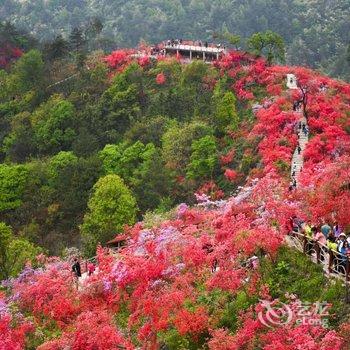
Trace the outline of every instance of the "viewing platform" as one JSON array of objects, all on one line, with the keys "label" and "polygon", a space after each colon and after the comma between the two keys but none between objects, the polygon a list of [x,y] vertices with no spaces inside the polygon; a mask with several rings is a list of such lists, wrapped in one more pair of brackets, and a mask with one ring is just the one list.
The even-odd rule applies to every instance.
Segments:
[{"label": "viewing platform", "polygon": [[132,56],[137,57],[141,57],[146,54],[151,58],[164,57],[176,57],[180,59],[185,62],[189,62],[193,60],[202,60],[208,63],[219,59],[227,53],[226,48],[219,44],[215,44],[206,42],[198,41],[169,40],[168,40],[151,47],[150,52],[145,53],[139,52]]},{"label": "viewing platform", "polygon": [[201,59],[204,61],[211,61],[219,59],[222,55],[226,53],[226,50],[219,45],[215,46],[207,44],[201,45],[195,45],[183,43],[182,44],[178,43],[166,43],[163,49],[166,55],[176,55],[185,58],[189,58],[190,60],[195,59]]}]

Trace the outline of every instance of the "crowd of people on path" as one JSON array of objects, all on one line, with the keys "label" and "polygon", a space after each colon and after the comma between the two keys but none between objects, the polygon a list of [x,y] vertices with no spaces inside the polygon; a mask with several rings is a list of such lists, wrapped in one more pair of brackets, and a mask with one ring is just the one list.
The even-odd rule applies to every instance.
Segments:
[{"label": "crowd of people on path", "polygon": [[297,185],[296,176],[296,166],[293,166],[292,177],[292,181],[290,183],[289,187],[289,191],[294,191],[292,190],[296,189]]},{"label": "crowd of people on path", "polygon": [[301,131],[305,136],[306,137],[309,133],[309,129],[305,122],[299,122],[298,125],[298,139],[299,137],[299,132]]},{"label": "crowd of people on path", "polygon": [[153,56],[166,56],[166,52],[165,48],[161,47],[157,45],[153,47],[151,47],[150,55],[151,54]]},{"label": "crowd of people on path", "polygon": [[166,41],[167,46],[171,46],[173,47],[178,45],[182,45],[183,41],[182,39],[169,39],[168,41],[167,39],[167,43]]},{"label": "crowd of people on path", "polygon": [[[303,249],[305,254],[310,254],[315,251],[318,262],[326,260],[325,259],[324,253],[327,252],[340,260],[340,266],[343,266],[343,272],[346,271],[346,266],[350,259],[350,232],[345,232],[340,225],[336,221],[331,225],[324,221],[322,225],[313,225],[309,222],[299,219],[295,216],[290,218],[290,230],[292,235],[298,233],[302,234],[304,238],[304,245]],[[339,272],[335,268],[335,272]]]}]

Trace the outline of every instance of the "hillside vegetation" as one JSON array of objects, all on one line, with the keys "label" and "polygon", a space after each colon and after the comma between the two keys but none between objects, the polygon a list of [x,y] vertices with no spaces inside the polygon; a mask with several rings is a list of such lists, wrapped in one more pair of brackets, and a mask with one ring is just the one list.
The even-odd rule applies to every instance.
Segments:
[{"label": "hillside vegetation", "polygon": [[[134,47],[142,40],[152,43],[174,38],[211,40],[221,34],[231,32],[245,39],[255,32],[270,30],[277,32],[283,37],[287,45],[287,58],[289,64],[304,65],[320,69],[329,74],[349,79],[349,50],[350,14],[348,0],[325,1],[321,0],[275,0],[253,1],[239,0],[223,1],[219,0],[193,1],[179,0],[175,1],[133,0],[129,1],[93,0],[70,1],[66,0],[55,1],[31,0],[5,0],[0,3],[0,20],[9,21],[21,28],[29,31],[42,41],[52,40],[58,35],[68,36],[75,27],[83,28],[89,27],[89,38],[94,37],[94,32],[89,23],[94,22],[96,18],[102,23],[103,29],[98,25],[99,38],[91,44],[96,48]],[[244,39],[239,46],[244,47]]]},{"label": "hillside vegetation", "polygon": [[[350,120],[349,115],[350,85],[324,76],[306,68],[268,65],[265,59],[234,50],[212,65],[196,61],[186,65],[172,58],[151,60],[146,56],[133,59],[131,50],[119,50],[106,57],[92,54],[79,69],[79,61],[62,59],[64,71],[46,67],[39,51],[26,52],[1,78],[4,89],[1,96],[2,150],[0,210],[1,216],[0,236],[7,250],[0,252],[7,267],[23,256],[7,253],[15,251],[10,242],[17,240],[35,250],[39,244],[58,253],[63,246],[81,243],[86,255],[93,255],[98,242],[104,243],[122,230],[130,240],[116,256],[101,247],[97,248],[98,271],[77,285],[72,274],[69,258],[49,258],[32,251],[32,260],[18,277],[16,271],[9,268],[2,274],[4,292],[0,294],[3,317],[0,322],[2,342],[12,349],[62,350],[67,349],[195,349],[228,350],[238,349],[291,350],[303,348],[340,350],[349,347],[349,309],[341,303],[344,291],[342,284],[325,279],[317,266],[311,266],[306,258],[282,246],[284,237],[290,230],[290,216],[295,215],[316,224],[337,221],[345,231],[349,228],[350,187],[349,182]],[[261,300],[274,300],[278,297],[296,311],[302,302],[328,301],[333,304],[329,318],[329,329],[322,324],[300,324],[295,319],[269,327],[260,322],[258,316],[263,307]],[[295,130],[302,114],[293,110],[293,102],[300,100],[305,89],[309,92],[304,111],[310,128],[310,140],[304,153],[304,164],[298,189],[288,190],[292,155],[298,143]],[[296,75],[300,88],[291,91],[285,84],[288,72]],[[61,75],[70,73],[77,74],[66,83],[50,86]],[[245,262],[253,256],[258,257],[258,265],[253,267]]]},{"label": "hillside vegetation", "polygon": [[[116,52],[105,61],[101,55],[87,57],[87,65],[79,69],[71,59],[61,59],[48,63],[44,61],[40,52],[33,50],[23,55],[8,72],[2,71],[1,82],[4,87],[0,101],[1,151],[0,185],[2,194],[0,198],[0,219],[13,228],[16,234],[24,236],[53,253],[58,254],[68,245],[81,246],[81,234],[99,231],[96,240],[104,243],[122,230],[124,224],[132,224],[148,211],[166,211],[182,201],[194,203],[194,191],[210,193],[216,198],[220,198],[234,189],[257,163],[256,142],[247,142],[245,136],[252,126],[254,117],[251,110],[245,108],[246,102],[240,102],[229,88],[234,81],[226,75],[221,77],[219,70],[202,62],[183,65],[176,60],[131,62],[125,51]],[[113,199],[120,190],[120,196],[127,196],[130,207],[124,214]],[[83,241],[88,253],[93,254],[96,246],[88,250],[89,242]],[[72,75],[74,77],[57,85],[52,84]],[[118,186],[110,179],[121,179]],[[111,193],[110,202],[106,196]],[[229,137],[228,132],[235,136]]]}]

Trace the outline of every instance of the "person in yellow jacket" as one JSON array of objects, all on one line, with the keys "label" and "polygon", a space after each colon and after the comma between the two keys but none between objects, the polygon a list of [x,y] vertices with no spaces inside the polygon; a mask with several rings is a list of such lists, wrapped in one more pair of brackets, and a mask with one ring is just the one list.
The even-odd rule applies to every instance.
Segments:
[{"label": "person in yellow jacket", "polygon": [[337,240],[333,232],[331,231],[330,231],[327,238],[327,246],[330,250],[337,251]]},{"label": "person in yellow jacket", "polygon": [[304,252],[308,254],[311,254],[313,249],[312,234],[312,229],[310,224],[306,222],[303,226],[302,228],[302,232],[304,235]]},{"label": "person in yellow jacket", "polygon": [[304,234],[308,237],[306,238],[312,238],[312,229],[311,225],[308,224],[310,223],[306,223],[303,228],[303,230]]}]

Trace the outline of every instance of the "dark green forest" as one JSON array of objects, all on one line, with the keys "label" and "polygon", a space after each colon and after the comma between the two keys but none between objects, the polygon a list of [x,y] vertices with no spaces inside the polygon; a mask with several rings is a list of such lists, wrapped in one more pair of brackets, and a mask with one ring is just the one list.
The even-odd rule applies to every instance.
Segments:
[{"label": "dark green forest", "polygon": [[[63,0],[30,0],[26,1],[14,0],[3,0],[0,4],[0,20],[9,21],[19,28],[28,31],[42,42],[53,40],[59,34],[67,39],[74,28],[86,29],[90,37],[89,44],[91,48],[111,50],[120,47],[134,47],[143,40],[149,43],[155,43],[171,38],[214,40],[224,41],[223,35],[228,32],[241,36],[240,47],[244,48],[246,39],[256,32],[271,30],[280,34],[285,39],[288,64],[305,65],[322,70],[327,74],[349,80],[349,51],[350,13],[348,0],[262,0],[258,1],[238,0],[192,0],[131,0],[127,1],[117,0],[77,0],[73,1]],[[90,25],[99,21],[97,37]]]}]

